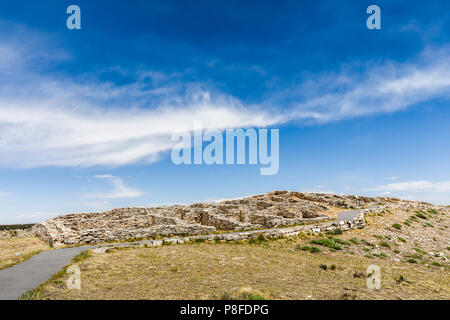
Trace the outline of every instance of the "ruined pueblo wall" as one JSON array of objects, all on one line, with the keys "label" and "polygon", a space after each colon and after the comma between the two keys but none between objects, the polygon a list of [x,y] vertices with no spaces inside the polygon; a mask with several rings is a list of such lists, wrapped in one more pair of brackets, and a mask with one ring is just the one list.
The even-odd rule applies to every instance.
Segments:
[{"label": "ruined pueblo wall", "polygon": [[364,208],[375,208],[400,207],[405,209],[410,208],[425,208],[433,205],[427,203],[408,201],[390,198],[375,198],[352,196],[340,196],[331,194],[303,193],[287,191],[275,191],[267,194],[216,203],[201,203],[188,206],[177,205],[171,206],[147,208],[124,208],[98,213],[78,213],[58,216],[33,226],[33,232],[53,246],[72,245],[132,239],[142,239],[154,237],[196,235],[213,233],[217,231],[235,231],[257,229],[271,229],[283,226],[295,226],[292,232],[309,230],[313,232],[328,231],[338,227],[344,229],[364,227],[364,216],[348,221],[330,221],[334,219],[326,213],[333,208],[351,209]]}]

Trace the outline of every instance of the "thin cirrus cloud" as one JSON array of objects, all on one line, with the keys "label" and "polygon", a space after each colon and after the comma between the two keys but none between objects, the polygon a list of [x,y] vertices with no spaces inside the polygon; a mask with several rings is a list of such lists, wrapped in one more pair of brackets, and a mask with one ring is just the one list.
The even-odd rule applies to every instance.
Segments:
[{"label": "thin cirrus cloud", "polygon": [[411,192],[425,192],[446,193],[450,193],[450,181],[431,182],[429,181],[410,181],[404,182],[392,183],[375,187],[369,190],[376,190],[388,192],[402,192],[406,191]]},{"label": "thin cirrus cloud", "polygon": [[110,175],[95,175],[94,178],[101,179],[105,179],[111,184],[113,188],[106,192],[87,195],[86,198],[93,199],[109,199],[132,198],[136,198],[142,196],[143,192],[137,189],[126,186],[121,178],[116,176]]},{"label": "thin cirrus cloud", "polygon": [[[434,98],[448,97],[450,90],[450,56],[447,49],[427,51],[415,62],[400,64],[390,63],[374,66],[361,73],[349,68],[338,74],[314,75],[307,81],[287,92],[272,92],[268,100],[257,105],[247,105],[237,98],[211,89],[206,86],[183,83],[159,72],[143,71],[137,75],[135,82],[121,85],[99,80],[94,75],[78,77],[52,72],[52,61],[63,62],[71,59],[62,49],[54,50],[48,47],[24,47],[23,43],[37,43],[32,41],[22,42],[1,38],[0,53],[6,53],[0,61],[0,166],[26,168],[50,166],[70,167],[105,166],[120,166],[139,162],[148,163],[156,161],[175,144],[170,138],[173,133],[191,131],[195,122],[201,121],[204,129],[215,129],[275,126],[294,121],[310,121],[323,123],[374,114],[395,112]],[[282,102],[279,96],[287,96]]]},{"label": "thin cirrus cloud", "polygon": [[388,113],[404,110],[412,106],[437,98],[450,98],[450,48],[425,49],[415,61],[402,63],[367,64],[362,72],[357,70],[361,68],[359,64],[344,67],[342,72],[338,74],[328,74],[306,81],[297,88],[292,88],[297,96],[307,96],[303,101],[293,104],[290,118],[311,119],[320,123],[377,114]]}]

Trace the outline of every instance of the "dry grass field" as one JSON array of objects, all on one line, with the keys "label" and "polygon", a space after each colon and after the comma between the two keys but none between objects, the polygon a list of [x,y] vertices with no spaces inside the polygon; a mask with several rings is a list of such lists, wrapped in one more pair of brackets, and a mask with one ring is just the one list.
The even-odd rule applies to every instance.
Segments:
[{"label": "dry grass field", "polygon": [[0,231],[0,270],[23,262],[38,253],[44,250],[49,250],[50,248],[47,244],[40,239],[31,235],[30,230],[10,230],[6,231]]}]

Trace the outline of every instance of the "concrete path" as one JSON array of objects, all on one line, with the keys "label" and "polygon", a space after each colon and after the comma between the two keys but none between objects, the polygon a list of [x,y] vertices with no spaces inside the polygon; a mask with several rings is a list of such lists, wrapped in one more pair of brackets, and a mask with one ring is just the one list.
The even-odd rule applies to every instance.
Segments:
[{"label": "concrete path", "polygon": [[[28,260],[20,264],[0,271],[0,300],[13,300],[17,299],[24,293],[39,286],[41,284],[51,278],[52,275],[60,271],[64,266],[68,265],[75,256],[84,251],[99,247],[102,245],[96,245],[92,246],[84,246],[69,248],[56,249],[42,252],[34,256]],[[338,221],[355,219],[361,210],[351,210],[342,212],[338,214]],[[120,243],[119,246],[127,245],[127,243]],[[266,232],[272,229],[265,229]],[[145,240],[138,243],[145,243]],[[226,233],[232,234],[237,232]]]},{"label": "concrete path", "polygon": [[342,212],[338,214],[338,221],[351,220],[356,219],[359,214],[361,210],[352,210],[348,211]]},{"label": "concrete path", "polygon": [[41,252],[24,262],[15,266],[0,271],[0,300],[14,300],[21,296],[24,293],[39,286],[42,283],[49,279],[54,274],[60,271],[64,266],[69,264],[74,257],[83,251],[95,248],[95,246],[84,246],[80,247],[58,249]]}]

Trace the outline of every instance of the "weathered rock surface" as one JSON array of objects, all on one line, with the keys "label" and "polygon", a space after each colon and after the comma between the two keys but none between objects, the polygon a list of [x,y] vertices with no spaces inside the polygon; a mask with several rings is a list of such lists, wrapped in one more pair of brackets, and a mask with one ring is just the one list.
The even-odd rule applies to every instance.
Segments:
[{"label": "weathered rock surface", "polygon": [[[304,193],[285,191],[275,191],[267,194],[216,203],[202,203],[185,206],[179,205],[148,208],[124,208],[98,213],[78,213],[59,216],[45,221],[33,227],[32,232],[53,246],[82,244],[109,241],[117,241],[136,238],[147,238],[157,236],[163,236],[211,233],[218,230],[237,230],[267,228],[273,228],[283,226],[316,223],[332,220],[326,213],[332,207],[345,209],[374,207],[412,209],[419,209],[433,207],[428,203],[402,200],[391,198],[376,198],[352,196],[342,196],[330,194]],[[345,230],[349,228],[361,228],[364,224],[364,218],[348,222],[333,222],[309,228],[313,230],[326,231],[338,226]],[[306,228],[296,228],[296,232]]]}]

